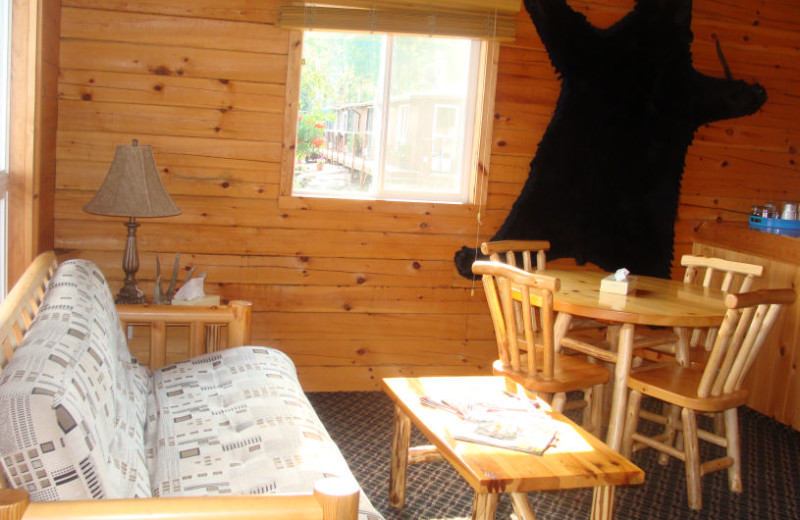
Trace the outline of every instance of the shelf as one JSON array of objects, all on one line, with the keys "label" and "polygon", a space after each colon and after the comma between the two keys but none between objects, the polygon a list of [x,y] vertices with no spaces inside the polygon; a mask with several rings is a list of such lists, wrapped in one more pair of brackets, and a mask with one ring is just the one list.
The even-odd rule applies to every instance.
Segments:
[{"label": "shelf", "polygon": [[689,238],[693,242],[700,242],[730,248],[763,257],[800,265],[800,241],[797,237],[767,232],[749,227],[748,222],[730,222],[698,221],[694,226]]},{"label": "shelf", "polygon": [[749,219],[749,228],[764,232],[794,237],[800,237],[800,221],[796,220],[785,220],[774,218],[768,218],[751,215]]}]

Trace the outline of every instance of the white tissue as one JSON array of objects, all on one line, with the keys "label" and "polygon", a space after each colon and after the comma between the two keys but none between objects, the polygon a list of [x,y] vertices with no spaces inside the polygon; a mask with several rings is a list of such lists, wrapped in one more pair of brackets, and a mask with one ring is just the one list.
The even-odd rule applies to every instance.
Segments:
[{"label": "white tissue", "polygon": [[626,269],[625,268],[621,268],[616,271],[614,275],[614,279],[617,281],[622,281],[627,279],[628,275],[630,272]]},{"label": "white tissue", "polygon": [[193,300],[205,297],[203,285],[205,276],[200,277],[194,277],[184,284],[176,293],[173,299],[181,301]]}]

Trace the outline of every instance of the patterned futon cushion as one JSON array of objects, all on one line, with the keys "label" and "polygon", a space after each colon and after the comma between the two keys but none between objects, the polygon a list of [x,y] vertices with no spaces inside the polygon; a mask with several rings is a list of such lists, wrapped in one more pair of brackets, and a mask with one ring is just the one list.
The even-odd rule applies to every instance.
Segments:
[{"label": "patterned futon cushion", "polygon": [[14,487],[25,487],[35,501],[150,496],[149,479],[144,459],[143,426],[146,415],[146,397],[149,386],[149,372],[131,357],[116,312],[111,294],[103,276],[93,263],[83,260],[62,262],[49,283],[45,298],[30,329],[0,377],[0,450],[3,469]]},{"label": "patterned futon cushion", "polygon": [[[199,496],[225,494],[279,494],[312,492],[315,480],[331,475],[353,479],[345,460],[323,426],[302,390],[292,361],[280,351],[265,347],[238,347],[184,361],[153,371],[152,378],[154,391],[150,398],[146,438],[146,453],[154,496]],[[359,518],[380,518],[362,492]]]},{"label": "patterned futon cushion", "polygon": [[[108,285],[97,267],[89,261],[75,260],[62,263],[52,278],[34,323],[0,376],[0,463],[12,486],[26,488],[34,501],[157,496],[199,496],[225,494],[263,494],[310,493],[316,480],[331,475],[353,479],[345,460],[321,423],[302,390],[293,363],[283,352],[264,347],[239,347],[177,363],[151,373],[130,355]],[[362,492],[360,496],[359,520],[382,519]]]}]

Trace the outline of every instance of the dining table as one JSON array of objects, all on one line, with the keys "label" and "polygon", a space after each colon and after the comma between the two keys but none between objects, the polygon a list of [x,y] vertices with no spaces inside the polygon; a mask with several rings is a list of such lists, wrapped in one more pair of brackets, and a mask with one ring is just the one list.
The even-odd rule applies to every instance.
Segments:
[{"label": "dining table", "polygon": [[627,404],[627,380],[632,367],[636,326],[670,327],[676,332],[675,358],[678,363],[688,364],[690,331],[694,328],[716,328],[722,323],[726,310],[724,302],[726,293],[720,290],[663,278],[630,275],[636,286],[628,295],[601,291],[601,280],[612,274],[601,271],[574,269],[546,269],[536,272],[560,279],[560,290],[554,293],[554,309],[557,313],[555,324],[555,345],[569,344],[566,340],[573,317],[582,317],[597,320],[611,328],[614,333],[609,335],[610,349],[599,353],[599,357],[614,364],[613,378],[610,382],[612,391],[606,442],[612,449],[620,451]]}]

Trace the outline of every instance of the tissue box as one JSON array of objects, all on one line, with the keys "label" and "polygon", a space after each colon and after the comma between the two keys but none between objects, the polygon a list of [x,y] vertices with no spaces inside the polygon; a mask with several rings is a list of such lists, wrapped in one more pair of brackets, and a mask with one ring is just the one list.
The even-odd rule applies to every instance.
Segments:
[{"label": "tissue box", "polygon": [[173,299],[172,302],[173,305],[193,306],[220,306],[220,295],[207,295],[201,298],[197,298],[190,300],[177,300]]},{"label": "tissue box", "polygon": [[624,280],[616,280],[613,274],[602,279],[601,282],[600,291],[615,294],[629,294],[635,290],[637,278],[633,276],[629,276]]}]

